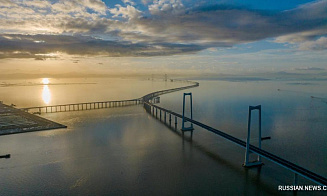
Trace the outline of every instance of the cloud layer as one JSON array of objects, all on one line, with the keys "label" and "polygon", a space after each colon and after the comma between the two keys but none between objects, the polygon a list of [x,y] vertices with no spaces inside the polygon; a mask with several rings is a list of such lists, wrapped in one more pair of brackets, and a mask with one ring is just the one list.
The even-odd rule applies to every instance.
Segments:
[{"label": "cloud layer", "polygon": [[202,4],[191,7],[185,6],[181,0],[167,0],[143,1],[142,6],[131,0],[125,0],[120,4],[110,7],[100,0],[73,0],[69,1],[63,0],[46,1],[34,0],[1,0],[0,7],[0,58],[24,58],[29,57],[36,58],[35,55],[59,52],[75,55],[137,56],[170,55],[194,52],[213,47],[224,47],[242,43],[252,42],[268,38],[276,38],[276,42],[285,42],[298,44],[300,50],[327,50],[327,1],[318,1],[300,6],[294,9],[276,12],[261,10],[254,10],[243,7],[224,5],[214,5]]},{"label": "cloud layer", "polygon": [[63,35],[31,35],[9,34],[0,36],[0,58],[34,58],[37,60],[41,60],[45,58],[56,58],[58,54],[65,53],[70,55],[95,56],[95,55],[102,56],[118,57],[127,56],[161,56],[177,54],[192,53],[199,51],[203,49],[201,46],[189,44],[188,45],[167,43],[156,44],[133,43],[126,41],[113,41],[98,39],[88,36],[77,35],[73,36]]}]

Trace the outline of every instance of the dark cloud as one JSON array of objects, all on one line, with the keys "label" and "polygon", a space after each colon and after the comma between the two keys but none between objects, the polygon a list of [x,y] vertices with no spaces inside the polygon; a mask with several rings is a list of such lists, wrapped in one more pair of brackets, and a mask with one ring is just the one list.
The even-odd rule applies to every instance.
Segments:
[{"label": "dark cloud", "polygon": [[16,35],[7,34],[3,35],[0,35],[0,58],[35,58],[37,61],[45,58],[52,58],[54,57],[48,54],[60,52],[72,55],[90,56],[99,55],[115,57],[130,56],[160,56],[176,54],[191,53],[202,50],[203,48],[199,46],[190,44],[171,44],[169,43],[155,44],[133,43],[125,41],[112,41],[97,39],[88,36],[74,35],[76,36],[58,35]]},{"label": "dark cloud", "polygon": [[108,27],[112,25],[114,23],[112,20],[106,19],[101,19],[93,21],[90,21],[83,18],[77,18],[71,19],[73,18],[68,18],[67,20],[63,21],[59,24],[58,23],[58,28],[62,29],[64,33],[65,32],[69,32],[73,33],[77,32],[81,33],[83,32],[88,34],[103,33],[107,32],[108,31]]},{"label": "dark cloud", "polygon": [[292,10],[277,12],[248,9],[244,7],[221,5],[184,9],[186,10],[177,14],[173,14],[169,12],[156,13],[156,15],[141,18],[134,21],[135,28],[140,29],[142,33],[135,31],[134,36],[132,30],[127,33],[123,31],[120,35],[124,38],[132,40],[132,39],[146,41],[164,41],[168,42],[208,44],[219,46],[223,46],[255,41],[275,37],[299,33],[307,33],[307,39],[313,39],[319,36],[327,34],[327,1],[319,2],[308,4]]}]

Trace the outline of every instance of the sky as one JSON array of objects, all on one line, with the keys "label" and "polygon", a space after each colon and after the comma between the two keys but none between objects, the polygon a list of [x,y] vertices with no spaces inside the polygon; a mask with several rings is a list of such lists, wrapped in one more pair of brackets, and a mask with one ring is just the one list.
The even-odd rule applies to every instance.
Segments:
[{"label": "sky", "polygon": [[327,1],[291,0],[286,1],[254,0],[243,1],[239,0],[78,0],[0,0],[0,75],[18,74],[23,75],[44,74],[48,73],[57,74],[101,74],[152,73],[219,74],[277,72],[324,72],[327,67]]}]

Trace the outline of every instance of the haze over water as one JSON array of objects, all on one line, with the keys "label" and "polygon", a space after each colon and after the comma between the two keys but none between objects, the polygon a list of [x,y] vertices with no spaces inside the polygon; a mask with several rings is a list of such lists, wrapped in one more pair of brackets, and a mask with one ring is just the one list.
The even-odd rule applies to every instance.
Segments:
[{"label": "haze over water", "polygon": [[[145,112],[142,105],[118,108],[112,108],[88,111],[45,114],[41,116],[69,126],[65,129],[10,135],[0,137],[1,154],[10,153],[12,158],[0,160],[0,195],[64,195],[97,194],[152,195],[160,194],[169,195],[185,195],[189,194],[216,195],[263,195],[292,194],[292,192],[277,192],[278,185],[293,184],[292,173],[266,160],[262,169],[243,169],[244,153],[243,149],[215,135],[196,127],[191,141],[187,132],[182,139],[180,131],[174,132]],[[160,105],[177,112],[182,113],[182,92],[193,92],[194,119],[198,120],[241,139],[246,139],[248,106],[261,104],[263,112],[263,136],[271,136],[271,140],[263,141],[262,148],[322,175],[327,176],[325,168],[327,151],[325,147],[327,114],[326,99],[317,99],[310,96],[327,98],[326,81],[311,81],[304,83],[300,81],[286,80],[248,81],[220,80],[198,80],[200,87],[161,96]],[[147,78],[75,79],[50,79],[49,84],[35,85],[43,80],[8,81],[3,82],[22,85],[0,87],[0,93],[5,104],[15,103],[18,107],[23,107],[94,101],[116,100],[137,98],[154,91],[183,86],[187,84],[176,82],[152,81]],[[256,112],[253,119],[252,138],[253,144],[256,144]],[[300,184],[313,184],[300,177]],[[309,192],[299,192],[300,196]]]}]

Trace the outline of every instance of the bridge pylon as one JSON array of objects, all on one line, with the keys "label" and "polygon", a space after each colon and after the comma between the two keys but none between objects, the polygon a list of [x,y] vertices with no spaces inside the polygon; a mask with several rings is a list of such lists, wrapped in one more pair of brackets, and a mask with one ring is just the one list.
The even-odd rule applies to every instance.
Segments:
[{"label": "bridge pylon", "polygon": [[259,106],[249,106],[248,123],[248,131],[246,143],[245,160],[243,164],[244,167],[252,167],[264,165],[263,164],[261,160],[261,156],[259,155],[258,154],[257,160],[250,162],[249,160],[250,148],[250,144],[251,126],[251,114],[253,110],[258,110],[259,112],[259,129],[258,144],[258,148],[262,149],[261,148],[261,139],[262,141],[261,134],[261,105],[257,105]]},{"label": "bridge pylon", "polygon": [[185,123],[188,121],[185,119],[185,104],[186,106],[185,100],[186,96],[189,96],[190,98],[190,119],[193,120],[192,104],[192,93],[184,93],[183,96],[183,109],[182,122],[182,126],[181,130],[182,132],[189,131],[193,132],[194,129],[193,126],[192,122],[191,125],[189,127],[185,127]]}]

